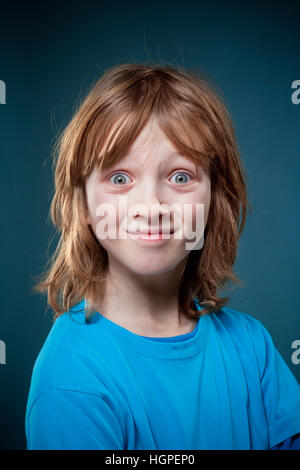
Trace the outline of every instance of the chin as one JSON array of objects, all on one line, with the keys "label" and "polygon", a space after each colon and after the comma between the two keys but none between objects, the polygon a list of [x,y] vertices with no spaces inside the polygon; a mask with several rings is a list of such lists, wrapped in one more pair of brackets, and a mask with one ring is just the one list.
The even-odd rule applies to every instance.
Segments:
[{"label": "chin", "polygon": [[109,252],[109,264],[119,265],[122,270],[126,270],[140,276],[151,276],[160,275],[175,270],[182,261],[183,263],[184,253],[162,253],[156,256],[155,253],[141,253],[133,252],[128,250],[128,252]]},{"label": "chin", "polygon": [[154,266],[149,263],[150,264],[145,265],[145,264],[137,266],[136,264],[133,266],[127,266],[127,269],[133,272],[138,275],[145,276],[152,276],[164,274],[171,271],[175,269],[178,263],[174,264],[167,264],[165,263],[161,264],[161,263]]}]

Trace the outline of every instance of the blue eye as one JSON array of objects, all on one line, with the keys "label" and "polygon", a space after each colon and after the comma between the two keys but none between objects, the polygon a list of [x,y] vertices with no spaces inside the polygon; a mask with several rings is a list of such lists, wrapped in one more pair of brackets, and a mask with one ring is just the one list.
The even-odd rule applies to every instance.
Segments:
[{"label": "blue eye", "polygon": [[[120,182],[122,186],[123,185],[126,184],[126,181],[124,182],[122,182],[122,178],[123,180],[124,181],[124,175],[125,177],[128,176],[123,173],[117,173],[113,175],[109,178],[109,180],[110,182],[112,177],[113,179],[113,183],[117,185],[119,185]],[[118,183],[115,182],[118,181]]]},{"label": "blue eye", "polygon": [[[187,173],[181,172],[176,172],[178,173],[174,173],[176,174],[172,176],[172,178],[177,175],[181,175],[177,180],[176,182],[180,183],[178,184],[183,184],[187,182],[185,179],[188,175],[189,178],[192,178]],[[183,178],[183,182],[182,180]]]}]

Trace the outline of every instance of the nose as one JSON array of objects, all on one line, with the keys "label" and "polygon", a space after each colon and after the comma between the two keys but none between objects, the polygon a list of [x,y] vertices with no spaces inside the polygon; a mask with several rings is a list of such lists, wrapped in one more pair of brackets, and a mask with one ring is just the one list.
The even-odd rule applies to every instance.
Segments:
[{"label": "nose", "polygon": [[[169,214],[169,211],[166,203],[160,203],[157,198],[154,198],[149,201],[141,203],[136,203],[131,206],[132,210],[131,209],[131,214],[133,218],[143,218],[147,219],[147,223],[150,225],[155,225],[155,220],[152,219],[158,219],[158,217]],[[151,224],[150,218],[153,220]]]},{"label": "nose", "polygon": [[156,189],[152,187],[152,189],[144,191],[140,198],[134,200],[133,204],[130,206],[129,211],[130,216],[136,220],[141,218],[146,226],[150,227],[159,227],[161,217],[165,215],[166,219],[169,215],[169,208],[168,204],[162,202],[160,198]]}]

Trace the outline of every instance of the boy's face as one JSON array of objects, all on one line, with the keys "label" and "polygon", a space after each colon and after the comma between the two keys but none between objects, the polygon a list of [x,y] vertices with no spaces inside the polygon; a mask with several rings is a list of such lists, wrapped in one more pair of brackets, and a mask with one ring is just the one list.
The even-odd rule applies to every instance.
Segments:
[{"label": "boy's face", "polygon": [[[189,255],[190,251],[185,243],[192,239],[186,234],[197,230],[196,204],[202,204],[202,225],[200,230],[203,235],[208,216],[211,194],[210,176],[200,167],[186,157],[180,154],[159,128],[155,120],[147,124],[123,159],[109,168],[101,171],[95,168],[86,180],[86,191],[88,210],[87,221],[91,226],[95,235],[108,254],[110,264],[116,265],[141,275],[161,274],[175,269]],[[146,232],[143,238],[136,239],[137,231]],[[150,240],[147,232],[156,230]],[[165,233],[165,238],[159,237],[159,232]],[[110,212],[110,218],[108,215],[107,208]],[[114,238],[111,237],[115,230]],[[109,235],[105,237],[104,232]]]}]

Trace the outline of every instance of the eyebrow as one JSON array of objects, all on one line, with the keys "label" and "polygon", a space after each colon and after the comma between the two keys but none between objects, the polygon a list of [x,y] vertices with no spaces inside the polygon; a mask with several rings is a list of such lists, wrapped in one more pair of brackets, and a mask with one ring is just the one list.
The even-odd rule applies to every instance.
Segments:
[{"label": "eyebrow", "polygon": [[[173,150],[175,151],[170,152],[166,160],[162,160],[159,164],[159,168],[163,168],[163,167],[168,165],[173,162],[181,161],[185,160],[185,164],[190,164],[193,168],[194,170],[197,166],[194,161],[178,152],[179,151]],[[138,155],[134,156],[133,154],[129,154],[123,158],[108,168],[107,167],[107,171],[109,171],[114,170],[114,169],[124,165],[130,168],[135,168],[137,163],[138,163]],[[131,158],[128,161],[127,158]]]},{"label": "eyebrow", "polygon": [[[164,160],[160,163],[168,163],[170,159],[183,159],[192,162],[192,160],[175,150],[176,151],[171,152],[166,159],[167,160]],[[131,158],[136,161],[133,162],[136,163],[138,155],[133,155],[135,154],[130,155],[129,153],[128,158],[132,157]],[[120,160],[117,164],[126,159],[127,157],[127,156],[123,158],[125,159]],[[128,164],[132,163],[129,161],[125,163]]]},{"label": "eyebrow", "polygon": [[169,164],[170,157],[172,157],[172,162],[182,161],[183,163],[183,167],[185,164],[189,164],[194,167],[197,166],[195,162],[191,159],[188,157],[181,154],[177,152],[172,152],[169,157],[166,161],[161,162],[161,164]]}]

